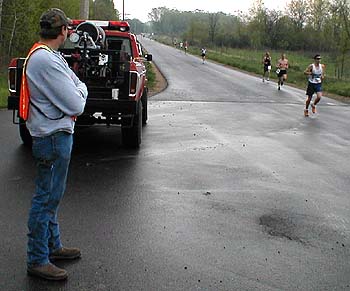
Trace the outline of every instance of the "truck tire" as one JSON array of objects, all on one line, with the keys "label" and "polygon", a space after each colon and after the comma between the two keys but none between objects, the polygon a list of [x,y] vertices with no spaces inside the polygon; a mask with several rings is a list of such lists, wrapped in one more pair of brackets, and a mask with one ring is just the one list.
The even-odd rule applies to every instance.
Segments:
[{"label": "truck tire", "polygon": [[137,114],[134,116],[132,126],[130,127],[123,127],[122,125],[122,145],[128,148],[139,148],[139,147],[141,143],[142,135],[142,103],[138,101],[137,110]]},{"label": "truck tire", "polygon": [[29,132],[29,131],[26,126],[26,122],[22,119],[20,119],[19,128],[19,130],[20,136],[25,147],[31,147],[32,145],[32,138]]},{"label": "truck tire", "polygon": [[146,125],[147,124],[148,116],[148,88],[145,88],[143,92],[143,94],[141,98],[142,104],[142,125]]}]

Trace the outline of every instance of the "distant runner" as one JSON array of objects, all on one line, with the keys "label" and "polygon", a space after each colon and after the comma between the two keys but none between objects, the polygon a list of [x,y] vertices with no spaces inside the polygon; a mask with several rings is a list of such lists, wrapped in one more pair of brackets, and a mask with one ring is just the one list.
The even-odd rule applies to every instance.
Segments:
[{"label": "distant runner", "polygon": [[278,90],[280,90],[281,86],[283,86],[285,80],[287,80],[287,70],[289,66],[288,59],[287,59],[285,54],[283,53],[278,61],[277,66],[276,65],[277,69],[276,71],[278,78]]},{"label": "distant runner", "polygon": [[188,44],[187,39],[184,44],[184,48],[185,54],[187,54]]},{"label": "distant runner", "polygon": [[204,46],[202,49],[201,47],[201,52],[202,62],[204,65],[206,58],[206,49]]},{"label": "distant runner", "polygon": [[[263,77],[262,81],[264,82],[266,77],[266,80],[269,81],[269,79],[271,68],[271,58],[269,52],[266,52],[263,59],[263,63],[264,69],[263,67],[264,72],[263,73]],[[267,79],[266,76],[267,74]]]},{"label": "distant runner", "polygon": [[[316,114],[316,106],[320,100],[322,95],[322,82],[324,78],[325,69],[325,65],[320,63],[321,57],[318,53],[314,57],[314,63],[310,64],[303,73],[308,76],[308,86],[306,92],[307,97],[304,112],[304,116],[307,117],[309,116],[308,110],[310,103],[311,105],[312,113]],[[311,103],[312,98],[314,93],[316,93],[316,97],[315,102]]]}]

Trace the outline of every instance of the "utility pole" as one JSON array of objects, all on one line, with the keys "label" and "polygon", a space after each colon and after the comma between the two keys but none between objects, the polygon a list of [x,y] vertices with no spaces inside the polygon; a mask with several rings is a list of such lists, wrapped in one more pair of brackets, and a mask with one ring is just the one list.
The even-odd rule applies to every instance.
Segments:
[{"label": "utility pole", "polygon": [[124,22],[125,18],[125,9],[124,0],[122,1],[123,5],[122,11],[123,9],[122,14],[122,19]]},{"label": "utility pole", "polygon": [[83,19],[88,19],[89,17],[89,0],[80,0],[80,18]]}]

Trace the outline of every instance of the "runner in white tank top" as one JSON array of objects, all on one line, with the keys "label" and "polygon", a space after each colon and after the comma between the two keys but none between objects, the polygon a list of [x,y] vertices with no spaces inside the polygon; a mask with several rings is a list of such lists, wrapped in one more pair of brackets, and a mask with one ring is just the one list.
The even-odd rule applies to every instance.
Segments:
[{"label": "runner in white tank top", "polygon": [[319,64],[317,68],[315,64],[311,64],[312,69],[311,70],[311,75],[309,75],[309,82],[314,84],[318,84],[322,82],[323,71],[322,64]]},{"label": "runner in white tank top", "polygon": [[[308,76],[308,86],[306,92],[307,97],[304,111],[304,115],[305,117],[309,116],[308,109],[308,108],[311,102],[311,104],[312,112],[316,114],[316,106],[320,100],[322,95],[322,82],[324,78],[325,69],[325,65],[320,63],[321,57],[318,53],[314,57],[314,63],[309,65],[304,72],[304,74]],[[316,98],[313,104],[311,101],[314,93],[316,93]]]}]

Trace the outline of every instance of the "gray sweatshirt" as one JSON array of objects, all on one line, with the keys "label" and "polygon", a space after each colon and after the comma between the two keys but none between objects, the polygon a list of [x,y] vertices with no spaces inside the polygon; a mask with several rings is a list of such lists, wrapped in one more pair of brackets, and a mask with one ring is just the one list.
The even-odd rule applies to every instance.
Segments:
[{"label": "gray sweatshirt", "polygon": [[[58,131],[74,132],[74,126],[75,122],[71,116],[77,116],[82,114],[84,109],[88,93],[86,85],[80,81],[73,71],[69,67],[63,57],[56,51],[50,52],[44,49],[39,49],[30,56],[27,65],[27,78],[31,101],[35,106],[29,104],[29,114],[27,122],[27,127],[31,135],[35,137],[41,137],[50,135]],[[46,116],[46,117],[36,108],[37,106]],[[61,116],[65,116],[58,120]]]}]

